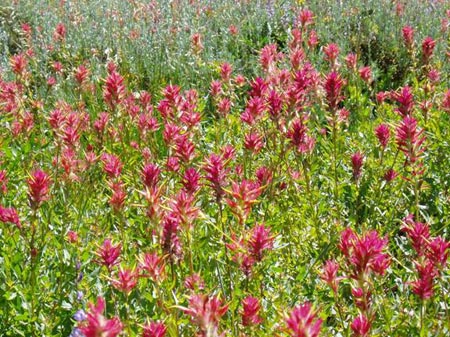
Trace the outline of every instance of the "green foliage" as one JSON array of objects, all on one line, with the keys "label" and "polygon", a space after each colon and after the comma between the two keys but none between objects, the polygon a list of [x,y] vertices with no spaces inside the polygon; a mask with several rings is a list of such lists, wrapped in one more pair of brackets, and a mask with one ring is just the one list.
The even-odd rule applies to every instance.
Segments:
[{"label": "green foliage", "polygon": [[[106,299],[105,318],[119,317],[123,324],[122,336],[140,336],[147,322],[162,321],[167,329],[166,336],[246,336],[293,335],[286,325],[286,318],[299,303],[313,302],[322,323],[321,336],[351,336],[353,319],[361,315],[369,316],[372,336],[444,336],[449,334],[449,265],[433,265],[433,296],[421,300],[411,287],[419,277],[416,266],[426,263],[429,254],[418,255],[402,227],[408,214],[429,225],[431,237],[449,241],[450,146],[448,141],[450,116],[444,100],[449,86],[449,30],[441,29],[441,21],[447,17],[448,4],[431,1],[410,1],[400,11],[392,1],[185,1],[89,1],[19,0],[9,7],[0,7],[1,72],[0,77],[0,320],[0,336],[69,336],[79,324],[73,317],[78,310],[93,311],[87,303],[96,303],[98,296]],[[341,233],[350,228],[359,239],[375,230],[380,239],[388,239],[381,253],[389,256],[390,266],[379,273],[372,270],[354,273],[354,263],[343,253]],[[414,98],[408,114],[414,117],[426,141],[401,149],[399,131],[405,120],[398,111],[398,90],[408,84]],[[206,329],[192,312],[194,293],[217,299],[229,309]],[[262,322],[250,327],[243,324],[243,300],[248,296],[258,297]],[[49,194],[37,203],[30,181],[36,168],[49,174]],[[334,293],[321,278],[325,261],[332,259],[339,265],[339,289]],[[162,273],[152,277],[142,265],[145,253],[154,253],[161,261]],[[118,265],[109,265],[101,255],[108,240],[121,247]],[[335,107],[331,102],[327,79],[335,71],[343,79]],[[430,62],[423,62],[421,46],[424,36],[432,36],[437,43]],[[224,177],[216,185],[208,175],[214,153],[218,156]],[[161,170],[157,183],[144,183],[143,167],[152,163]],[[415,28],[415,45],[407,50],[400,33],[406,23]],[[382,123],[388,125],[390,138],[384,149],[373,131]],[[184,175],[189,168],[199,173],[198,190],[190,191]],[[336,43],[341,50],[334,64],[324,57],[327,44]],[[304,7],[314,11],[313,23],[302,28],[298,16]],[[115,174],[108,170],[108,154],[116,155],[122,167]],[[266,245],[253,243],[259,224],[264,224]],[[354,70],[346,66],[345,55],[352,51],[359,56]],[[120,282],[120,271],[131,271],[130,289]],[[280,95],[280,111],[275,114],[270,98],[273,93]],[[353,292],[363,288],[367,307],[362,306]],[[370,65],[371,77],[364,81],[357,70]],[[203,282],[191,287],[186,279],[197,273]],[[318,46],[308,45],[310,31],[317,31]],[[252,112],[254,97],[261,99],[261,113]],[[294,28],[302,31],[302,40],[292,45]],[[296,69],[292,61],[296,50],[304,53]],[[224,62],[231,64],[231,77],[224,76]],[[359,172],[353,157],[357,152],[362,156]],[[62,23],[67,33],[57,36],[57,24]],[[29,38],[22,28],[25,22],[33,29]],[[175,230],[167,226],[174,216],[178,222]],[[20,225],[7,211],[16,209]],[[390,168],[397,174],[392,180],[385,177]],[[144,89],[152,97],[146,104]],[[228,98],[229,110],[220,105]],[[376,95],[387,90],[383,101]],[[214,79],[221,89],[212,90]],[[429,75],[434,69],[440,78]],[[257,78],[264,83],[258,89]]]}]

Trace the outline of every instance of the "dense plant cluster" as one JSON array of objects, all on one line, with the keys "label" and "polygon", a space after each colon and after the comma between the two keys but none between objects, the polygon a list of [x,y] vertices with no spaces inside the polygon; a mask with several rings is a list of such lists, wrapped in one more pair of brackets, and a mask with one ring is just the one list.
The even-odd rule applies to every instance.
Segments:
[{"label": "dense plant cluster", "polygon": [[[426,2],[440,18],[440,29],[425,37],[414,22],[402,24],[409,5],[395,0],[390,18],[397,18],[393,59],[403,72],[394,78],[381,55],[368,53],[366,44],[332,39],[324,33],[328,18],[317,15],[314,2],[281,7],[267,0],[267,23],[278,15],[280,25],[264,43],[246,44],[240,40],[253,31],[239,28],[241,22],[229,23],[226,46],[217,50],[233,50],[231,58],[211,60],[204,34],[200,29],[185,36],[185,60],[178,55],[168,61],[202,76],[187,79],[154,73],[161,85],[145,83],[153,68],[141,74],[129,64],[147,65],[140,59],[123,59],[124,50],[94,51],[89,55],[73,41],[81,17],[67,15],[64,1],[56,10],[64,19],[44,29],[32,20],[20,22],[19,41],[0,75],[0,334],[7,336],[141,336],[145,337],[204,336],[445,336],[450,334],[450,275],[447,261],[450,250],[449,216],[450,146],[450,83],[449,79],[450,7],[444,3]],[[129,26],[122,20],[132,13],[140,20],[165,21],[159,2],[130,1],[124,11],[107,12],[125,29]],[[200,22],[220,9],[173,0],[172,17],[184,4]],[[369,11],[358,23],[367,28],[378,23]],[[28,2],[19,0],[14,6],[25,13]],[[231,8],[242,10],[256,5],[249,1]],[[141,31],[131,31],[130,40],[139,39]],[[253,49],[247,53],[240,49],[241,44]]]}]

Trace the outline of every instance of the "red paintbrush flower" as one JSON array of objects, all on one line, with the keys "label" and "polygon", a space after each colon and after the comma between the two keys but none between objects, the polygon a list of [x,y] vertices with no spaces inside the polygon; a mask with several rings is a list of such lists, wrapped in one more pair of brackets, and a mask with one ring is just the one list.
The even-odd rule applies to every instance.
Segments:
[{"label": "red paintbrush flower", "polygon": [[104,153],[101,157],[101,159],[103,163],[103,168],[106,174],[111,178],[118,178],[121,173],[121,172],[123,165],[118,157],[113,154]]},{"label": "red paintbrush flower", "polygon": [[252,230],[251,236],[248,242],[248,249],[251,256],[257,261],[261,261],[262,257],[263,251],[272,249],[273,245],[274,238],[271,234],[271,230],[270,227],[266,227],[262,224],[257,224]]},{"label": "red paintbrush flower", "polygon": [[338,287],[339,281],[340,283],[341,278],[337,276],[338,270],[339,270],[339,266],[337,262],[332,260],[327,260],[324,265],[323,270],[320,277],[323,281],[327,283],[334,292],[337,293]]},{"label": "red paintbrush flower", "polygon": [[140,260],[139,269],[145,274],[141,274],[142,277],[149,277],[155,282],[161,281],[164,277],[165,265],[163,258],[156,253],[145,253]]},{"label": "red paintbrush flower", "polygon": [[161,245],[164,253],[168,255],[172,260],[179,259],[182,257],[182,249],[180,241],[178,236],[179,226],[180,226],[178,218],[169,214],[163,219],[162,224]]},{"label": "red paintbrush flower", "polygon": [[436,41],[431,38],[429,36],[425,38],[422,43],[422,57],[423,63],[428,64],[430,60],[433,55],[433,53],[436,43]]},{"label": "red paintbrush flower", "polygon": [[143,182],[146,187],[150,189],[156,187],[158,183],[161,170],[159,167],[154,164],[149,163],[143,167],[141,175],[142,179]]},{"label": "red paintbrush flower", "polygon": [[407,117],[412,117],[413,110],[414,106],[414,98],[411,87],[407,86],[404,86],[399,92],[395,92],[392,94],[392,98],[396,100],[399,105],[399,106],[395,111],[400,114],[403,118]]},{"label": "red paintbrush flower", "polygon": [[420,264],[416,264],[417,272],[418,270],[419,278],[415,281],[411,282],[411,285],[413,293],[419,296],[423,300],[429,299],[433,296],[434,292],[434,280],[437,272],[432,262],[428,260],[424,265]]},{"label": "red paintbrush flower", "polygon": [[64,40],[66,36],[66,28],[64,24],[60,22],[61,23],[58,23],[53,34],[53,39],[58,42],[59,41],[64,41]]},{"label": "red paintbrush flower", "polygon": [[226,180],[229,169],[225,167],[225,161],[222,157],[217,155],[213,153],[206,159],[203,168],[206,173],[205,178],[209,183],[209,185],[214,191],[216,195],[216,198],[219,202],[224,194],[223,188],[227,182]]},{"label": "red paintbrush flower", "polygon": [[298,13],[297,20],[300,24],[302,28],[306,28],[308,26],[313,24],[314,22],[314,15],[312,11],[308,9],[304,8]]},{"label": "red paintbrush flower", "polygon": [[290,140],[291,143],[299,153],[304,154],[309,154],[314,149],[315,143],[315,139],[308,135],[308,128],[306,124],[307,120],[307,116],[303,116],[301,119],[297,118],[292,121],[290,127],[286,133],[286,137]]},{"label": "red paintbrush flower", "polygon": [[259,316],[259,312],[261,308],[261,306],[258,299],[254,297],[250,296],[245,297],[242,302],[243,308],[241,312],[242,322],[243,326],[250,326],[259,324],[262,322],[262,318]]},{"label": "red paintbrush flower", "polygon": [[19,229],[22,227],[21,224],[17,211],[13,208],[5,208],[1,206],[0,207],[0,222],[7,223],[11,223],[16,225]]},{"label": "red paintbrush flower", "polygon": [[360,152],[358,151],[351,156],[351,160],[353,173],[353,179],[357,181],[361,177],[363,162],[364,164],[364,155]]},{"label": "red paintbrush flower", "polygon": [[423,129],[418,128],[416,119],[412,117],[406,116],[399,125],[396,130],[396,140],[398,147],[405,155],[410,163],[415,163],[420,157],[420,156],[425,150],[423,146],[422,146],[425,141],[425,137],[423,134]]},{"label": "red paintbrush flower", "polygon": [[360,279],[363,274],[368,274],[371,272],[375,272],[376,274],[383,275],[386,269],[389,267],[390,261],[388,254],[383,253],[383,251],[387,245],[387,239],[379,237],[378,233],[374,230],[359,236],[350,229],[348,228],[341,233],[339,248],[344,254],[350,267],[351,267],[350,276],[356,280]]},{"label": "red paintbrush flower", "polygon": [[114,71],[110,72],[106,79],[105,84],[103,90],[103,96],[105,101],[112,110],[117,105],[121,103],[125,97],[126,91],[123,78],[118,72],[114,70]]},{"label": "red paintbrush flower", "polygon": [[199,190],[200,186],[200,182],[199,184],[200,179],[200,175],[195,169],[191,167],[186,169],[183,177],[182,182],[184,189],[187,193],[192,195],[193,194]]},{"label": "red paintbrush flower", "polygon": [[262,189],[259,184],[249,180],[243,179],[240,184],[234,181],[231,184],[231,190],[229,193],[230,197],[226,200],[228,204],[231,208],[232,213],[238,217],[240,223],[244,223],[245,219],[247,218],[251,211],[253,204],[255,204],[262,191]]},{"label": "red paintbrush flower", "polygon": [[142,337],[164,337],[166,334],[167,329],[165,325],[163,323],[159,322],[150,322],[150,323],[144,326]]},{"label": "red paintbrush flower", "polygon": [[381,124],[376,127],[375,132],[377,138],[382,148],[384,149],[387,147],[390,137],[390,130],[388,125],[386,124]]},{"label": "red paintbrush flower", "polygon": [[339,47],[334,43],[329,43],[331,44],[326,45],[323,49],[325,56],[325,60],[329,62],[333,67],[335,63],[340,51]]},{"label": "red paintbrush flower", "polygon": [[289,330],[292,337],[318,337],[321,328],[322,320],[317,318],[316,313],[312,309],[311,303],[305,303],[305,304],[295,307],[292,311],[290,315],[286,320],[287,325]]},{"label": "red paintbrush flower", "polygon": [[263,147],[264,146],[263,137],[257,133],[253,132],[253,133],[246,134],[244,138],[244,146],[247,150],[251,151],[255,154],[257,154]]},{"label": "red paintbrush flower", "polygon": [[402,29],[402,33],[403,39],[405,44],[408,49],[412,49],[414,42],[414,30],[412,27],[408,26],[404,26]]},{"label": "red paintbrush flower", "polygon": [[114,287],[120,291],[125,293],[128,294],[134,289],[137,284],[138,280],[138,274],[136,270],[132,269],[124,269],[120,268],[117,273],[117,277],[116,278],[112,278],[111,282]]},{"label": "red paintbrush flower", "polygon": [[83,65],[81,65],[75,70],[74,77],[78,85],[81,86],[85,83],[89,75],[89,70]]},{"label": "red paintbrush flower", "polygon": [[214,296],[211,297],[207,295],[193,294],[189,300],[189,307],[182,310],[187,314],[190,315],[192,319],[198,326],[200,328],[202,337],[217,336],[217,332],[220,318],[225,314],[228,309],[228,305],[223,304],[218,297]]},{"label": "red paintbrush flower", "polygon": [[116,337],[122,332],[123,326],[119,318],[115,317],[111,319],[107,319],[102,315],[105,310],[105,300],[99,296],[97,299],[97,304],[90,303],[89,306],[90,310],[87,314],[87,317],[85,321],[80,322],[78,327],[79,329],[85,337]]},{"label": "red paintbrush flower", "polygon": [[371,323],[370,322],[365,316],[361,314],[353,320],[352,325],[351,323],[351,328],[353,332],[353,336],[358,337],[367,337],[369,333],[371,327]]},{"label": "red paintbrush flower", "polygon": [[108,184],[112,191],[112,194],[110,198],[109,202],[115,212],[120,212],[123,208],[125,203],[125,199],[127,195],[124,186],[123,182],[119,181],[114,181],[116,182],[109,182]]},{"label": "red paintbrush flower", "polygon": [[37,169],[31,173],[29,180],[28,178],[29,193],[28,193],[31,206],[33,209],[37,209],[41,204],[41,203],[49,198],[49,187],[51,183],[50,177],[43,170]]},{"label": "red paintbrush flower", "polygon": [[326,76],[324,87],[326,95],[326,99],[329,107],[331,111],[336,111],[340,102],[341,102],[343,98],[341,93],[344,82],[340,76],[337,72],[332,72]]},{"label": "red paintbrush flower", "polygon": [[121,251],[121,244],[113,245],[110,239],[105,239],[102,245],[99,249],[97,253],[98,257],[101,259],[96,261],[105,266],[111,271],[112,267],[118,264]]}]

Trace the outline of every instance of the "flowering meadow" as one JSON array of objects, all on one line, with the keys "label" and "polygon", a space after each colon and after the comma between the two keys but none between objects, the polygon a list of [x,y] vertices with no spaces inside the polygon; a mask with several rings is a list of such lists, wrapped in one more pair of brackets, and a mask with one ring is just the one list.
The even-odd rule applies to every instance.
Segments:
[{"label": "flowering meadow", "polygon": [[415,0],[326,1],[250,0],[197,1],[103,0],[95,1],[12,0],[0,8],[0,336],[110,337],[123,336],[162,337],[273,336],[277,337],[358,336],[450,336],[450,330],[450,76],[450,5],[449,1]]}]

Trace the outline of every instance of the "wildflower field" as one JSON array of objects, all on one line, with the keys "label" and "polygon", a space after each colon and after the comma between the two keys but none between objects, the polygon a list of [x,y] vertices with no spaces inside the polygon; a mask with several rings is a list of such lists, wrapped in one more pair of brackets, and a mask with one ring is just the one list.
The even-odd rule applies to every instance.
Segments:
[{"label": "wildflower field", "polygon": [[0,3],[0,336],[91,337],[141,336],[146,337],[200,337],[450,336],[450,146],[450,3],[445,0],[170,0],[8,0]]}]

